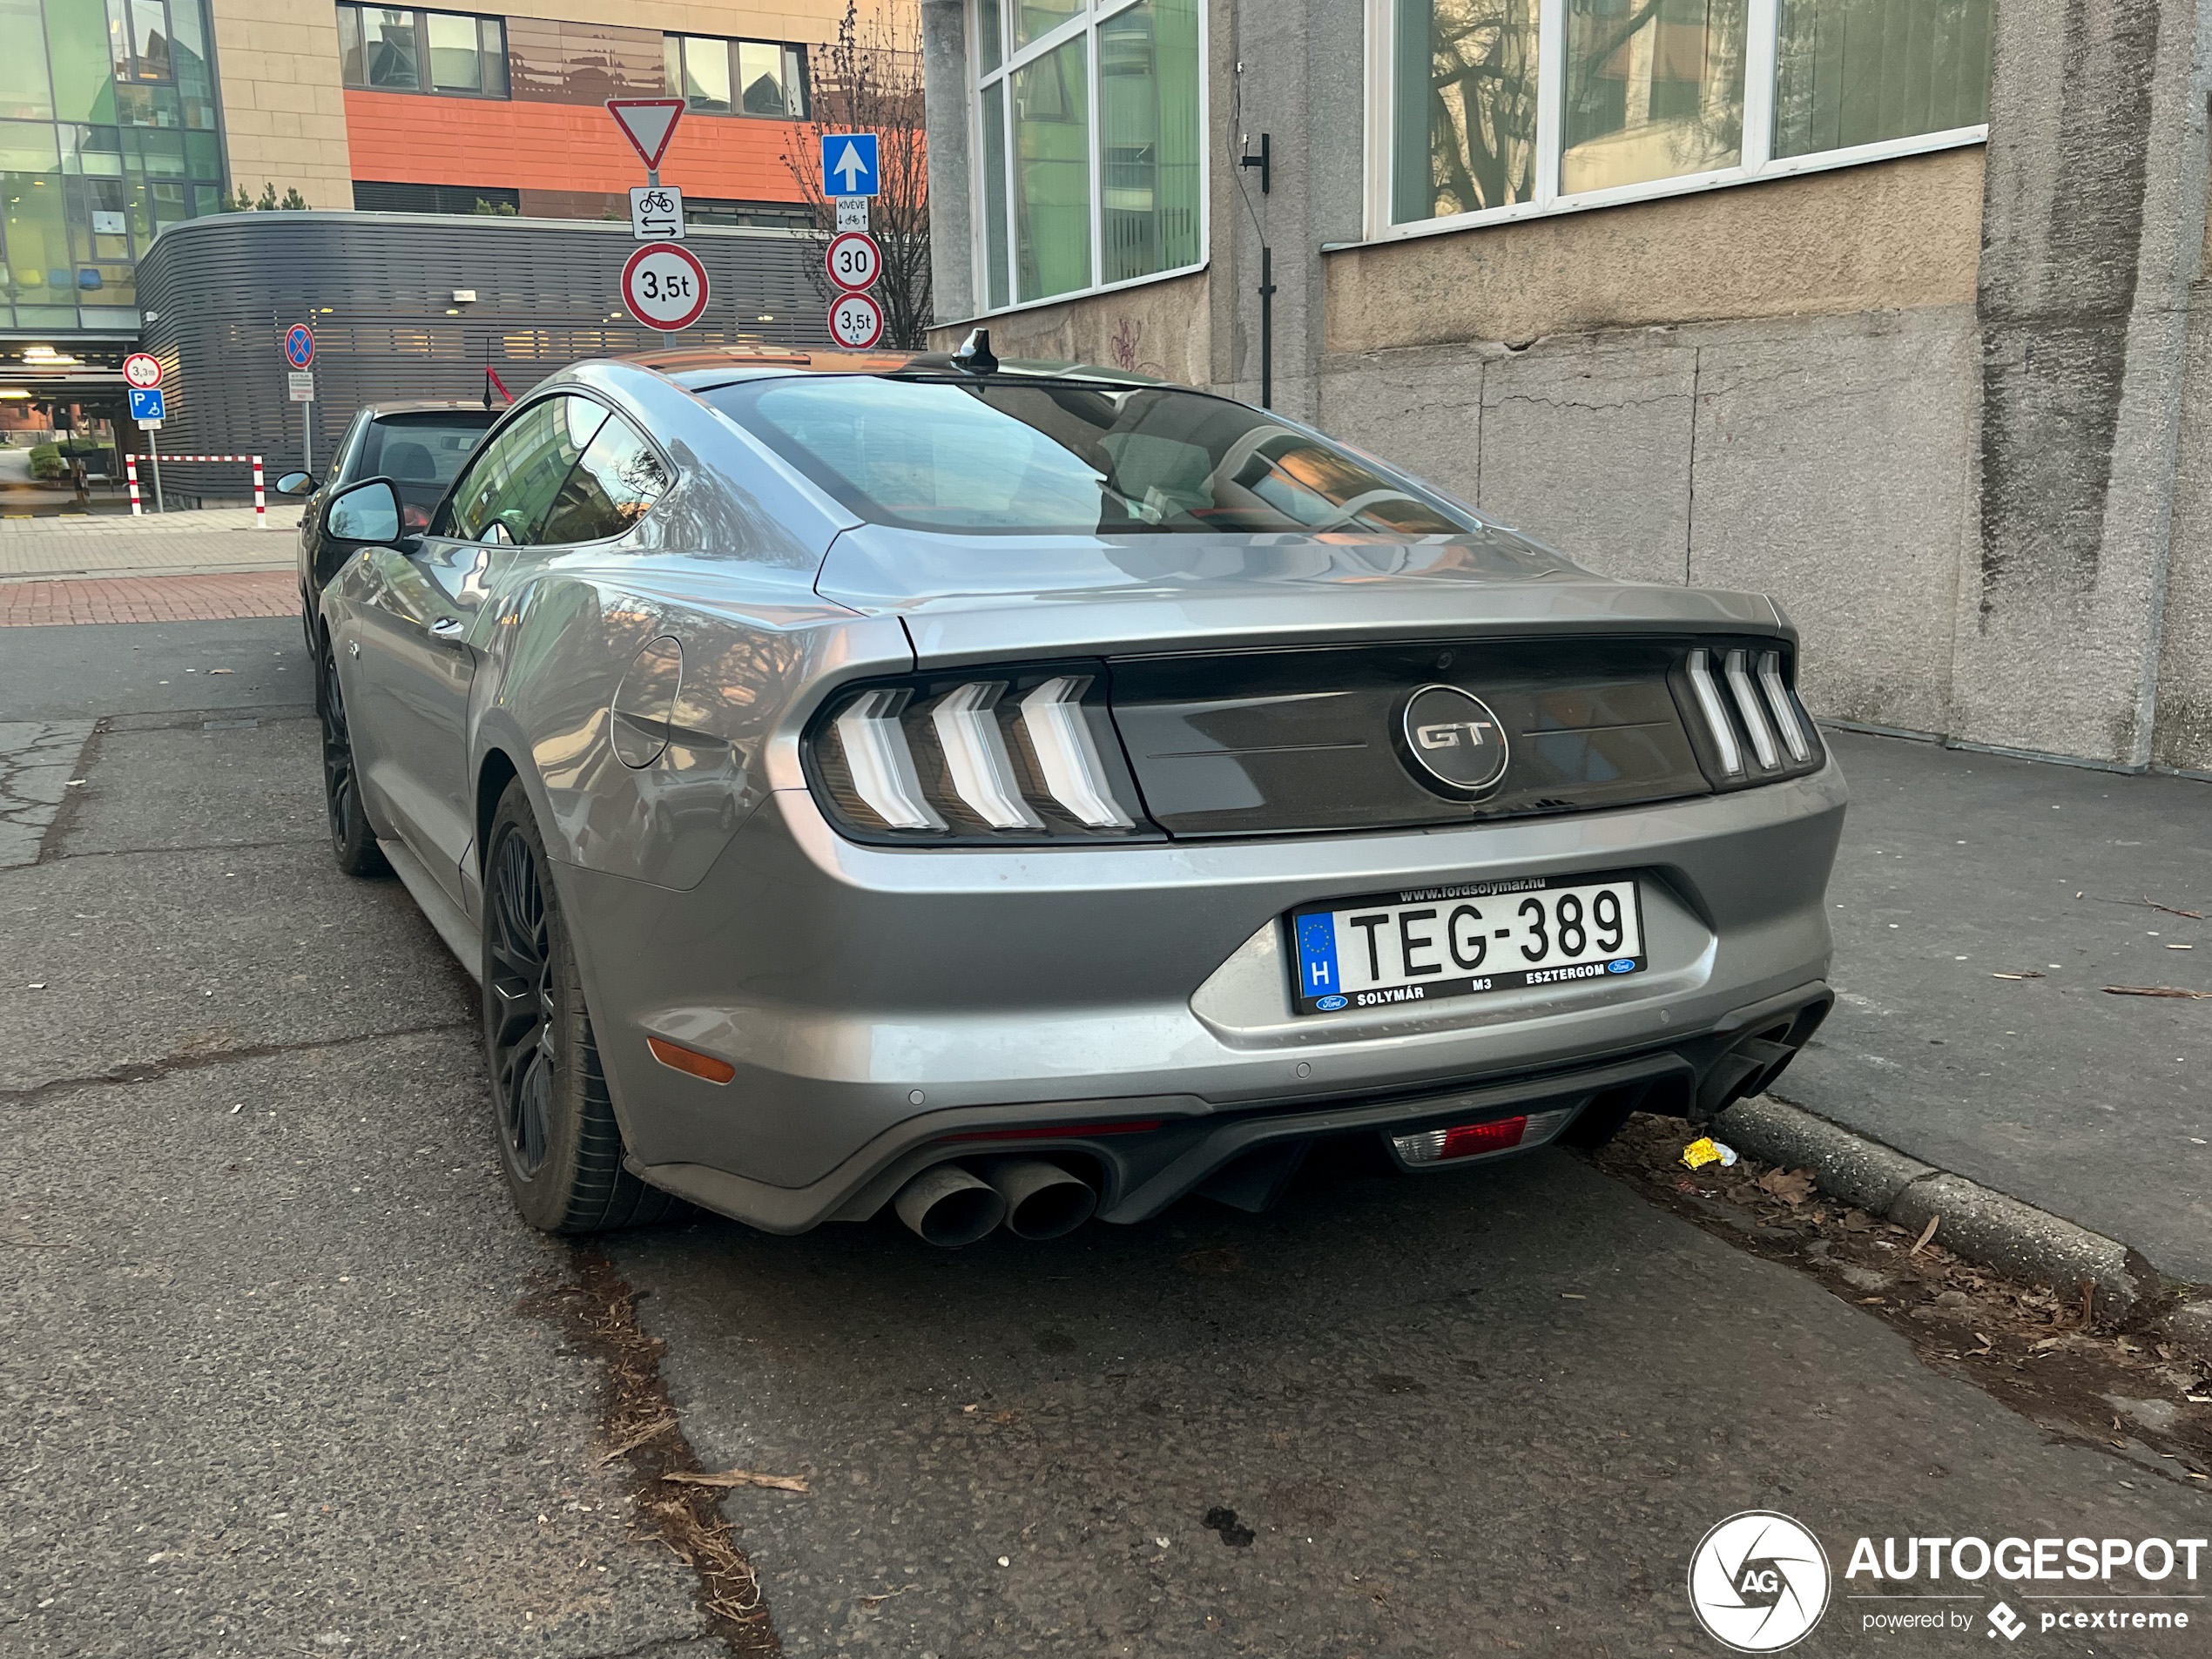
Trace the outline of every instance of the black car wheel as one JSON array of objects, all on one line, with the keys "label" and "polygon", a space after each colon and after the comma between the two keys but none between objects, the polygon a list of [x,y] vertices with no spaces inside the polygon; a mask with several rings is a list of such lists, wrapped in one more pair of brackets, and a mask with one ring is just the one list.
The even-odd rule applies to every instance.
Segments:
[{"label": "black car wheel", "polygon": [[334,855],[341,870],[361,878],[391,874],[362,807],[348,725],[332,642],[324,638],[317,675],[317,707],[320,725],[327,807]]},{"label": "black car wheel", "polygon": [[501,1164],[516,1206],[530,1225],[554,1233],[583,1233],[658,1222],[675,1206],[670,1195],[639,1182],[624,1168],[624,1146],[597,1053],[572,947],[528,798],[519,782],[508,785],[486,842],[482,979],[485,1036]]}]

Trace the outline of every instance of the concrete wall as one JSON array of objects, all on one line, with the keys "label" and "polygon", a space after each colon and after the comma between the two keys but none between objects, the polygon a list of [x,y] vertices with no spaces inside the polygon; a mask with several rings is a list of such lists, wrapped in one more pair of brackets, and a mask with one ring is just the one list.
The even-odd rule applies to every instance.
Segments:
[{"label": "concrete wall", "polygon": [[[2212,282],[2205,212],[2208,0],[1998,0],[1990,143],[1643,203],[1361,246],[1362,8],[1345,0],[1212,0],[1214,219],[1204,276],[992,319],[1000,350],[1136,365],[1251,398],[1258,390],[1258,248],[1274,248],[1276,405],[1389,456],[1608,574],[1772,592],[1805,631],[1807,694],[1824,717],[2108,764],[2212,771],[2212,333],[2193,302]],[[931,81],[933,138],[963,148],[954,187],[966,192],[965,133],[955,0],[928,0],[948,25],[945,72]],[[939,293],[969,303],[966,225],[940,253]],[[1269,132],[1277,177],[1269,196],[1224,159]]]}]

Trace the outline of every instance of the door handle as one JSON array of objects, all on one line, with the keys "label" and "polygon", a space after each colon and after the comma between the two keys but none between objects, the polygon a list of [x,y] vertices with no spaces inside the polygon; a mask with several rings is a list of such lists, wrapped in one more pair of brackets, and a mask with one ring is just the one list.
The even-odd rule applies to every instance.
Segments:
[{"label": "door handle", "polygon": [[451,617],[439,617],[430,624],[429,631],[435,637],[444,639],[458,637],[465,632],[465,624],[458,619]]}]

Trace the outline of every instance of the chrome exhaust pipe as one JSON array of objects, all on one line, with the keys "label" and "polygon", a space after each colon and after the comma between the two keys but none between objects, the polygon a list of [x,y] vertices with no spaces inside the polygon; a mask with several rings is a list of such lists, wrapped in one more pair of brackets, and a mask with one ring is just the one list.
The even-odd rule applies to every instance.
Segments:
[{"label": "chrome exhaust pipe", "polygon": [[1091,1186],[1059,1166],[1038,1158],[1005,1157],[984,1164],[983,1176],[1004,1203],[1008,1229],[1027,1241],[1051,1239],[1071,1232],[1090,1218],[1096,1207],[1097,1195]]},{"label": "chrome exhaust pipe", "polygon": [[997,1190],[959,1164],[948,1163],[932,1166],[914,1177],[898,1192],[893,1204],[900,1219],[923,1240],[946,1248],[972,1244],[994,1231],[1007,1216],[1008,1204]]}]

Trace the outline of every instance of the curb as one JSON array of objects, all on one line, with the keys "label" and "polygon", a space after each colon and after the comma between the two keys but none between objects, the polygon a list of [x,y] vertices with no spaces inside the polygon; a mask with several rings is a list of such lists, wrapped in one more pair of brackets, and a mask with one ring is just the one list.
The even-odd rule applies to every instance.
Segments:
[{"label": "curb", "polygon": [[[2024,1280],[2063,1288],[2094,1282],[2100,1311],[2116,1319],[2157,1309],[2170,1292],[2155,1267],[2139,1251],[2015,1198],[1907,1157],[1901,1152],[1774,1097],[1763,1096],[1738,1103],[1720,1115],[1712,1129],[1727,1143],[1766,1163],[1811,1170],[1821,1190],[1916,1233],[1939,1217],[1936,1240],[1952,1253]],[[2197,1301],[2176,1308],[2161,1322],[2167,1337],[2200,1359],[2212,1365],[2212,1301]]]}]

